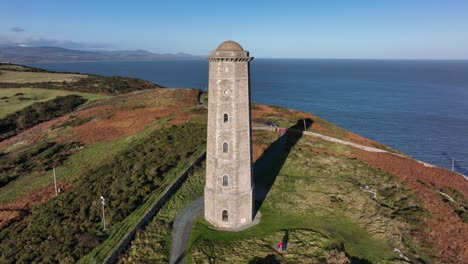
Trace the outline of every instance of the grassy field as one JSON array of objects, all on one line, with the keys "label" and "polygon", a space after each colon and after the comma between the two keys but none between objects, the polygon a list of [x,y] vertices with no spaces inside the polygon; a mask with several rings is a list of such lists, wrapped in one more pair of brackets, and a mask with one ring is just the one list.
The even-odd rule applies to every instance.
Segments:
[{"label": "grassy field", "polygon": [[[235,233],[216,231],[200,217],[193,229],[191,238],[190,263],[240,263],[271,258],[278,258],[291,263],[313,263],[327,260],[331,249],[338,248],[347,254],[348,258],[355,261],[390,262],[398,257],[392,250],[397,248],[408,254],[419,257],[423,254],[418,247],[412,248],[411,230],[421,228],[418,219],[424,216],[423,212],[413,211],[409,215],[407,209],[419,202],[411,192],[401,187],[401,183],[393,176],[365,164],[357,160],[345,156],[353,150],[345,146],[303,136],[295,145],[295,139],[289,139],[287,143],[291,148],[285,150],[287,158],[279,156],[272,158],[271,163],[277,166],[269,166],[255,175],[255,186],[267,186],[271,179],[275,178],[270,192],[260,207],[262,218],[260,224],[244,231]],[[288,244],[286,252],[281,257],[275,253],[274,245],[286,237]],[[377,192],[375,197],[369,190]]]},{"label": "grassy field", "polygon": [[23,83],[46,82],[69,82],[78,80],[87,77],[87,75],[76,74],[60,73],[35,72],[7,71],[0,71],[0,82],[11,83]]},{"label": "grassy field", "polygon": [[9,114],[19,110],[32,104],[38,102],[44,102],[54,98],[58,96],[75,95],[79,95],[89,100],[86,104],[94,101],[106,98],[108,98],[108,96],[98,94],[86,93],[75,92],[62,90],[44,89],[36,88],[7,88],[5,89],[0,89],[0,118],[2,118]]}]

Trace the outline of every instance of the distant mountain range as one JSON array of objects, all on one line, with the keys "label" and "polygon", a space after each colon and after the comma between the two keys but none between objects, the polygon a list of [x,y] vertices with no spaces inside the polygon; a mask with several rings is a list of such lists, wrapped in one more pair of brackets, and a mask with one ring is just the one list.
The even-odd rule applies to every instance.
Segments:
[{"label": "distant mountain range", "polygon": [[53,62],[66,62],[89,61],[138,61],[165,60],[197,59],[201,57],[184,53],[170,54],[160,54],[142,50],[105,51],[89,51],[75,50],[58,47],[40,47],[0,46],[0,62],[19,63]]}]

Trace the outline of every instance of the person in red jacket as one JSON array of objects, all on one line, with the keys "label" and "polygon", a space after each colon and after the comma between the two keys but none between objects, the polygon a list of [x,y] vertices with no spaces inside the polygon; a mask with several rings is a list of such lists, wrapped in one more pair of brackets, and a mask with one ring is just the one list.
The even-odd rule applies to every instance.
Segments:
[{"label": "person in red jacket", "polygon": [[277,246],[277,249],[279,253],[282,253],[284,244],[283,241],[280,241]]}]

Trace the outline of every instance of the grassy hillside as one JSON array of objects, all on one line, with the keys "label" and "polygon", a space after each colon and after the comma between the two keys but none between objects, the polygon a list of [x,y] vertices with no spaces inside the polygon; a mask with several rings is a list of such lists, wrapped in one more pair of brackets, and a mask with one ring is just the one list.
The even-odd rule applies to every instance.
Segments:
[{"label": "grassy hillside", "polygon": [[[78,94],[91,101],[71,112],[33,126],[0,143],[0,214],[0,263],[33,262],[66,263],[102,260],[122,234],[128,231],[141,213],[160,193],[192,155],[205,146],[207,109],[198,104],[199,91],[188,89],[147,89],[143,82],[130,79],[89,76],[70,82],[0,83],[10,98],[22,96],[34,99],[34,103],[51,101],[59,95]],[[468,186],[466,180],[456,174],[415,161],[384,145],[349,132],[311,114],[279,107],[252,104],[253,126],[262,126],[268,121],[300,130],[305,119],[308,131],[387,151],[379,154],[289,130],[283,137],[272,131],[253,130],[253,150],[255,165],[256,207],[263,214],[259,225],[238,233],[218,232],[200,217],[193,229],[188,257],[191,263],[321,263],[338,259],[361,263],[400,263],[404,260],[396,253],[395,248],[415,263],[463,263],[468,257],[465,241],[468,234],[467,214],[468,202]],[[202,194],[204,182],[204,165],[195,169],[160,211],[136,237],[120,261],[128,263],[162,263],[168,261],[171,245],[172,220],[185,206]],[[100,219],[99,195],[105,195],[109,202],[108,207],[110,230],[103,233]],[[42,72],[38,69],[12,65],[0,65],[0,71],[17,71],[23,74]],[[272,247],[281,240],[287,241],[287,251],[280,256]],[[51,167],[57,167],[59,196],[55,197]],[[12,104],[6,107],[12,113],[26,108]]]},{"label": "grassy hillside", "polygon": [[51,72],[36,68],[20,65],[0,63],[0,93],[2,88],[38,88],[60,90],[64,90],[76,92],[104,94],[109,95],[114,95],[147,89],[162,88],[154,83],[138,79],[118,76],[109,77],[93,75],[87,75],[75,73]]},{"label": "grassy hillside", "polygon": [[86,75],[76,74],[55,73],[39,72],[26,72],[2,70],[0,76],[0,82],[9,83],[24,83],[47,82],[71,82],[82,78],[86,78]]},{"label": "grassy hillside", "polygon": [[[154,193],[164,187],[169,175],[177,176],[177,172],[169,173],[172,169],[177,168],[179,163],[191,157],[203,144],[206,139],[205,129],[195,124],[177,126],[165,127],[150,134],[140,142],[136,143],[127,150],[120,153],[111,161],[98,168],[89,171],[73,182],[73,188],[44,204],[35,207],[30,215],[23,221],[11,224],[1,232],[2,241],[0,245],[1,256],[0,262],[59,262],[65,260],[69,262],[74,262],[104,241],[112,238],[112,233],[122,231],[121,223],[128,217]],[[108,209],[107,220],[109,232],[102,232],[99,197],[106,196]]]},{"label": "grassy hillside", "polygon": [[27,66],[17,64],[7,63],[1,63],[0,61],[0,70],[11,71],[30,72],[47,72],[46,70],[38,68]]},{"label": "grassy hillside", "polygon": [[[197,114],[198,106],[196,100],[197,91],[189,90],[180,90],[158,89],[136,94],[113,97],[103,101],[93,103],[85,108],[51,121],[40,124],[12,138],[0,142],[0,151],[8,155],[28,151],[36,144],[40,142],[80,142],[83,146],[79,151],[70,156],[64,164],[58,168],[59,177],[64,179],[73,178],[90,169],[98,167],[101,163],[112,159],[119,151],[123,151],[141,137],[145,137],[148,133],[165,125],[177,125],[185,123],[189,120],[196,122],[203,122],[205,110]],[[46,187],[50,182],[50,171],[35,170],[22,176],[2,188],[0,194],[0,201],[7,202],[14,200],[35,189]]]},{"label": "grassy hillside", "polygon": [[65,98],[76,98],[65,104],[69,105],[75,103],[75,107],[85,102],[79,102],[83,99],[89,103],[93,101],[105,98],[104,94],[116,95],[117,94],[160,87],[149,82],[136,79],[115,76],[113,77],[91,76],[80,74],[49,72],[36,68],[11,64],[4,64],[0,63],[0,100],[2,104],[0,106],[0,142],[33,125],[50,120],[66,113],[73,109],[55,109],[66,107],[57,103],[67,100]]},{"label": "grassy hillside", "polygon": [[[253,131],[256,165],[261,167],[255,174],[256,193],[270,191],[265,200],[259,199],[256,204],[263,216],[259,225],[243,232],[233,233],[216,231],[201,218],[193,229],[188,256],[191,263],[320,263],[345,258],[353,263],[400,263],[406,259],[418,263],[462,262],[466,255],[464,248],[464,237],[468,231],[464,215],[466,211],[468,186],[463,178],[445,170],[429,167],[397,153],[371,153],[352,147],[296,133],[287,133],[280,139],[277,133],[265,131]],[[166,262],[169,258],[170,250],[171,218],[179,213],[189,202],[202,193],[203,183],[195,180],[182,187],[169,204],[150,223],[147,228],[139,232],[136,239],[121,261],[126,263],[150,261]],[[346,136],[346,132],[322,120],[317,120],[326,128],[308,128],[317,131],[329,130]],[[283,239],[288,240],[288,250],[282,255],[277,255],[273,246]],[[294,120],[303,113],[283,109],[284,118],[291,117],[288,124],[294,124]],[[449,198],[441,199],[454,185],[457,191],[448,195],[454,200],[449,202]],[[371,145],[377,144],[355,137],[355,141]],[[266,106],[258,106],[253,115],[258,116],[257,110]],[[433,207],[433,203],[438,203],[438,208]],[[448,221],[450,225],[442,227]],[[447,239],[452,242],[447,246]]]},{"label": "grassy hillside", "polygon": [[[123,231],[122,227],[135,221],[139,217],[134,215],[155,194],[166,186],[176,176],[182,162],[203,148],[206,139],[205,116],[206,110],[200,108],[196,100],[198,92],[193,90],[180,90],[158,89],[127,95],[118,96],[92,103],[81,109],[51,121],[42,123],[0,143],[3,157],[2,161],[5,175],[10,176],[0,187],[0,227],[4,229],[0,233],[0,262],[35,261],[45,262],[74,261],[88,253],[92,249]],[[108,220],[111,228],[109,233],[102,233],[99,214],[92,213],[100,195],[104,195],[110,200]],[[53,165],[57,166],[59,186],[63,191],[58,198],[52,199],[54,193],[51,178]],[[48,240],[55,235],[63,246],[59,248]],[[25,246],[29,250],[16,250]],[[49,230],[50,234],[38,230]],[[56,227],[47,229],[51,225]]]},{"label": "grassy hillside", "polygon": [[9,114],[0,120],[0,132],[1,130],[0,140],[4,140],[13,136],[23,131],[36,125],[64,115],[74,110],[88,100],[78,95],[68,95],[62,97],[60,96],[44,102],[35,103],[13,113]]},{"label": "grassy hillside", "polygon": [[3,118],[7,115],[22,109],[35,103],[48,101],[55,98],[59,96],[74,95],[78,95],[86,99],[87,99],[87,103],[106,98],[109,96],[104,95],[89,93],[74,92],[62,90],[55,90],[36,88],[8,88],[6,89],[0,89],[0,118]]},{"label": "grassy hillside", "polygon": [[[411,248],[414,243],[413,232],[423,229],[421,221],[427,212],[422,208],[421,203],[413,192],[401,186],[401,181],[386,172],[379,170],[349,156],[353,150],[349,147],[293,133],[287,135],[285,146],[280,146],[287,157],[277,156],[268,157],[268,152],[258,160],[267,159],[274,165],[265,167],[255,175],[256,192],[270,191],[265,201],[258,201],[262,216],[260,225],[239,233],[220,232],[212,230],[208,224],[201,219],[193,230],[191,255],[194,263],[207,263],[213,258],[220,262],[245,263],[252,261],[257,257],[261,259],[275,253],[273,246],[282,240],[287,240],[287,251],[279,258],[288,263],[315,263],[327,260],[327,253],[337,246],[348,255],[350,259],[374,262],[395,260],[398,256],[392,251],[395,247],[414,259],[423,257],[427,260],[427,248]],[[280,140],[273,143],[271,132],[256,133],[256,142],[276,144],[282,144]],[[375,196],[366,190],[376,192]],[[272,176],[274,181],[270,189]]]}]

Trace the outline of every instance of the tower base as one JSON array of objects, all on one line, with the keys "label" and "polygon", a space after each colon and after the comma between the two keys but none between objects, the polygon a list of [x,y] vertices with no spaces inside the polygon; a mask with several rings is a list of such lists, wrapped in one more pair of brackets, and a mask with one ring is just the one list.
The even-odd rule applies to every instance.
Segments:
[{"label": "tower base", "polygon": [[208,221],[212,226],[211,228],[215,230],[229,232],[237,232],[245,230],[250,228],[259,224],[261,219],[261,213],[262,212],[258,211],[255,216],[253,220],[249,223],[235,228],[224,227],[220,227],[216,226],[212,223]]},{"label": "tower base", "polygon": [[252,190],[242,193],[235,193],[223,192],[219,190],[215,191],[205,186],[204,195],[204,215],[206,220],[215,227],[221,229],[238,229],[251,224],[253,217],[253,211]]}]

